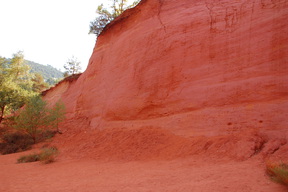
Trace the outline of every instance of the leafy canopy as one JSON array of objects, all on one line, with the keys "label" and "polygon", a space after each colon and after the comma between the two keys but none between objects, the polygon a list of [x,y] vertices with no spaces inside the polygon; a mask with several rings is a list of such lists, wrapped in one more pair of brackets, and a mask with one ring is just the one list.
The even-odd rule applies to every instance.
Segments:
[{"label": "leafy canopy", "polygon": [[107,24],[109,23],[121,14],[127,9],[131,8],[137,5],[140,1],[141,0],[135,0],[132,4],[130,3],[126,0],[108,0],[113,3],[109,5],[111,6],[106,7],[102,4],[98,6],[96,12],[98,16],[94,20],[90,22],[90,27],[89,34],[94,34],[97,36],[99,36]]},{"label": "leafy canopy", "polygon": [[59,70],[50,65],[43,65],[32,61],[26,60],[25,59],[25,63],[32,69],[30,69],[30,73],[37,74],[37,73],[42,75],[45,83],[49,84],[49,86],[53,86],[54,85],[58,82],[63,78],[63,72],[62,72]]},{"label": "leafy canopy", "polygon": [[81,73],[81,68],[80,64],[81,64],[76,57],[72,56],[74,57],[68,59],[68,61],[64,64],[64,68],[66,71],[64,73],[64,77],[66,77],[70,75]]},{"label": "leafy canopy", "polygon": [[21,110],[19,115],[15,117],[15,123],[14,127],[30,135],[34,142],[35,143],[36,143],[38,135],[45,130],[52,129],[57,129],[57,132],[59,132],[58,124],[65,119],[65,107],[63,103],[59,101],[55,104],[55,106],[51,109],[47,107],[47,103],[39,96],[33,96],[35,97],[31,97],[25,106],[24,109]]},{"label": "leafy canopy", "polygon": [[5,113],[9,113],[16,110],[22,106],[23,106],[25,102],[28,97],[35,94],[32,90],[32,86],[31,77],[29,73],[29,67],[24,64],[24,56],[22,52],[17,52],[19,53],[14,54],[12,59],[10,61],[5,58],[0,57],[0,124],[2,120]]},{"label": "leafy canopy", "polygon": [[27,100],[32,96],[36,95],[40,92],[47,88],[47,84],[43,80],[42,76],[39,74],[34,74],[30,73],[30,67],[25,64],[24,56],[22,52],[18,52],[13,55],[12,59],[7,59],[3,57],[0,57],[0,123],[2,122],[4,115],[15,111],[24,105]]}]

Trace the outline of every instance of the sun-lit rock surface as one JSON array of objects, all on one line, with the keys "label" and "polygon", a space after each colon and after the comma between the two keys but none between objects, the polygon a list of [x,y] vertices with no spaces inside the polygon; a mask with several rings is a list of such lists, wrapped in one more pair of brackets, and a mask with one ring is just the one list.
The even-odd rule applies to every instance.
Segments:
[{"label": "sun-lit rock surface", "polygon": [[[255,141],[253,150],[260,150],[266,142],[266,153],[286,144],[288,124],[287,118],[288,112],[288,29],[288,0],[282,0],[172,0],[144,0],[135,8],[127,11],[108,26],[98,39],[87,69],[78,79],[71,84],[64,83],[48,92],[44,98],[52,103],[61,97],[67,107],[67,119],[64,125],[64,131],[75,130],[102,130],[110,128],[139,128],[147,126],[158,127],[171,132],[179,136],[199,136],[211,137],[237,135],[246,132],[257,132],[265,135],[265,139]],[[284,141],[277,144],[273,139]],[[238,146],[238,152],[241,153],[242,148]],[[243,135],[244,141],[248,139]],[[227,139],[233,143],[233,139]],[[247,157],[254,153],[249,153]],[[273,140],[267,143],[269,139]]]}]

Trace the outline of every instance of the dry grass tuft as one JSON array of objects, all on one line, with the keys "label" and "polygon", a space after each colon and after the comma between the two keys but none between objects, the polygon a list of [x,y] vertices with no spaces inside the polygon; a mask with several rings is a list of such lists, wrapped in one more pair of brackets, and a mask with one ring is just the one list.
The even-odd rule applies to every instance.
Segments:
[{"label": "dry grass tuft", "polygon": [[279,162],[281,163],[270,162],[266,164],[266,171],[268,175],[269,175],[272,180],[272,181],[288,186],[288,165],[287,163]]},{"label": "dry grass tuft", "polygon": [[23,163],[39,161],[45,164],[48,164],[54,162],[56,157],[58,154],[58,149],[55,147],[52,147],[48,148],[43,148],[41,152],[38,154],[36,153],[28,155],[22,156],[16,161],[19,163]]}]

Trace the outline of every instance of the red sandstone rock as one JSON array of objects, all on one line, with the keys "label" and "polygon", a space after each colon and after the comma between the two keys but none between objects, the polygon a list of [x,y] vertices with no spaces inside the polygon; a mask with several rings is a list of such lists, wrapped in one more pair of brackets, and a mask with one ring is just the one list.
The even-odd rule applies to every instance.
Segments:
[{"label": "red sandstone rock", "polygon": [[44,98],[52,105],[61,98],[65,102],[67,110],[67,118],[61,127],[63,134],[55,136],[52,144],[58,146],[61,152],[56,162],[48,166],[35,163],[15,164],[16,159],[27,152],[1,156],[0,171],[0,191],[82,191],[213,191],[220,192],[233,191],[246,192],[250,191],[277,192],[288,191],[285,187],[272,182],[265,173],[265,164],[263,159],[271,161],[279,160],[288,161],[287,127],[288,103],[288,53],[288,0],[142,0],[139,6],[126,12],[108,26],[98,39],[87,70],[75,81],[64,80],[55,87],[46,92]]},{"label": "red sandstone rock", "polygon": [[[223,143],[218,145],[219,150],[224,146],[223,152],[233,149],[224,143],[229,141],[233,143],[233,139],[219,139],[219,135],[227,138],[231,135],[238,136],[248,131],[264,134],[267,138],[263,140],[257,140],[258,136],[247,142],[240,143],[251,137],[239,136],[245,140],[240,140],[236,157],[247,159],[265,146],[265,142],[270,139],[279,139],[286,140],[288,136],[288,123],[287,119],[288,111],[288,26],[287,22],[288,14],[288,2],[284,0],[202,0],[143,0],[138,6],[126,12],[106,27],[98,39],[86,71],[81,75],[77,81],[70,83],[64,82],[49,92],[44,98],[52,104],[60,98],[65,102],[67,110],[67,119],[64,125],[64,131],[76,132],[93,129],[101,130],[111,128],[121,128],[136,129],[149,126],[158,127],[170,131],[178,136],[211,137],[214,143]],[[209,141],[205,140],[204,148],[210,146]]]}]

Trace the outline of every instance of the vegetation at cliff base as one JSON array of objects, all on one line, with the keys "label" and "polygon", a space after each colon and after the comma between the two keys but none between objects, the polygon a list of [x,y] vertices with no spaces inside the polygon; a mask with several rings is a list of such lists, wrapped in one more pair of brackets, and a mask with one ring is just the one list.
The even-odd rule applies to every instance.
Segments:
[{"label": "vegetation at cliff base", "polygon": [[59,129],[59,123],[64,120],[65,116],[65,106],[61,101],[57,102],[52,108],[47,107],[47,103],[39,96],[31,97],[25,105],[25,107],[17,111],[18,114],[5,121],[7,123],[1,126],[3,130],[6,126],[6,132],[5,130],[0,133],[0,154],[7,154],[24,151],[30,149],[33,144],[44,141],[53,137],[57,133],[61,133]]},{"label": "vegetation at cliff base", "polygon": [[58,101],[52,109],[48,108],[46,102],[42,100],[43,99],[39,96],[33,96],[35,97],[31,97],[24,108],[20,110],[20,114],[16,116],[15,117],[14,127],[18,130],[27,134],[32,138],[34,143],[36,143],[39,135],[45,131],[46,130],[56,130],[56,132],[59,132],[59,128],[58,126],[60,122],[64,120],[65,116],[65,108],[63,103],[59,102]]},{"label": "vegetation at cliff base", "polygon": [[45,164],[51,163],[55,161],[55,159],[59,152],[57,148],[55,147],[51,147],[49,148],[43,148],[40,153],[35,153],[27,155],[22,156],[16,161],[19,163],[25,163],[39,161]]},{"label": "vegetation at cliff base", "polygon": [[39,81],[32,82],[33,75],[29,73],[29,67],[24,62],[24,56],[22,52],[17,52],[19,53],[14,54],[12,59],[9,62],[6,58],[0,57],[0,125],[2,121],[5,114],[9,114],[16,111],[18,109],[23,106],[29,97],[38,94],[33,91],[33,84]]},{"label": "vegetation at cliff base", "polygon": [[60,100],[53,106],[48,107],[47,103],[41,98],[40,93],[47,88],[42,76],[39,74],[30,73],[30,67],[25,62],[23,52],[19,52],[13,55],[12,59],[7,59],[0,56],[0,154],[7,154],[23,151],[31,148],[31,145],[50,138],[57,133],[60,132],[59,127],[59,123],[65,119],[65,106]]},{"label": "vegetation at cliff base", "polygon": [[33,96],[38,95],[43,91],[49,87],[42,75],[39,73],[31,73],[31,67],[26,63],[23,52],[18,52],[13,55],[12,59],[8,59],[0,56],[0,125],[2,121],[4,116],[5,115],[10,114],[14,112],[23,106],[27,102],[29,98]]},{"label": "vegetation at cliff base", "polygon": [[266,168],[267,166],[267,173],[270,177],[272,181],[285,185],[288,187],[288,164],[286,163],[281,162],[279,163],[273,163],[269,162],[271,163],[267,163]]},{"label": "vegetation at cliff base", "polygon": [[31,154],[23,156],[22,156],[19,158],[17,160],[18,163],[25,163],[39,161],[40,157],[39,159],[39,154],[33,153],[35,154]]},{"label": "vegetation at cliff base", "polygon": [[13,132],[5,132],[4,134],[0,135],[2,142],[0,142],[0,153],[6,155],[4,154],[9,154],[23,151],[31,149],[31,147],[33,144],[34,143],[32,138],[28,135],[17,131]]}]

